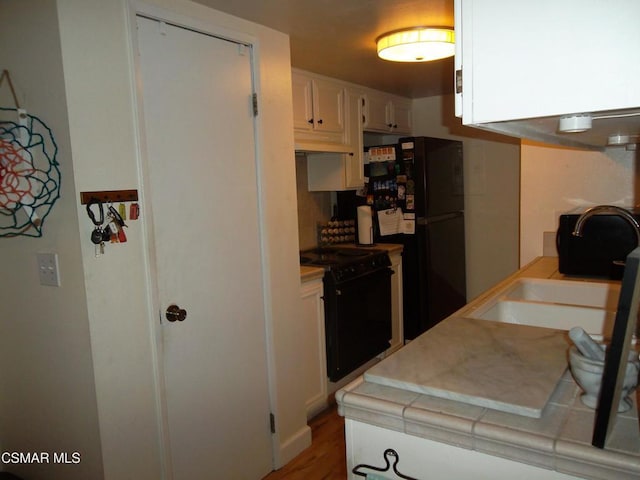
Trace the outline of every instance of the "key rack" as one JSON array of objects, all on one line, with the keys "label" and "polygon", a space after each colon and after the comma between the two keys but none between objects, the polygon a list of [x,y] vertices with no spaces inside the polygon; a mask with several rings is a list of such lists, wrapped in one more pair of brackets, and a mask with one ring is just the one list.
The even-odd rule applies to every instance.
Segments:
[{"label": "key rack", "polygon": [[138,201],[138,192],[135,188],[130,190],[121,190],[99,191],[80,192],[80,196],[81,204],[84,205],[88,204],[91,200],[97,200],[103,203],[130,202]]},{"label": "key rack", "polygon": [[[129,220],[137,220],[139,215],[138,194],[137,189],[125,190],[93,191],[80,192],[80,198],[81,204],[86,206],[87,215],[93,224],[93,228],[90,235],[91,242],[95,245],[95,257],[104,254],[106,244],[121,244],[127,242],[127,236],[124,229],[129,226],[125,223],[127,208],[124,202],[131,202],[129,209]],[[119,202],[118,210],[112,205]]]}]

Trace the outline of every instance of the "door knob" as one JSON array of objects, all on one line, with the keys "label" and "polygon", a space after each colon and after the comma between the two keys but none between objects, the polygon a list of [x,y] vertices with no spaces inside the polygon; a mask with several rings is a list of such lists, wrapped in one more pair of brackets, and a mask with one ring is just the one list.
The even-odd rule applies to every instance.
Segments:
[{"label": "door knob", "polygon": [[169,322],[181,321],[179,322],[184,321],[187,315],[186,310],[182,309],[178,306],[173,304],[167,307],[165,314],[166,318]]}]

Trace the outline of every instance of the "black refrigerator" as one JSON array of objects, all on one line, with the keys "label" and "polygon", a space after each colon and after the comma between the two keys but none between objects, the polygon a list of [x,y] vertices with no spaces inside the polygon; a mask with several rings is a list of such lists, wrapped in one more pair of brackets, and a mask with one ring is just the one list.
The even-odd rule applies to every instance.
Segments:
[{"label": "black refrigerator", "polygon": [[[426,137],[400,138],[397,144],[368,147],[369,163],[365,165],[365,175],[368,179],[364,191],[350,197],[343,195],[338,197],[340,215],[352,216],[354,208],[363,204],[370,204],[374,212],[374,237],[376,243],[403,243],[403,292],[404,336],[407,341],[415,338],[466,304],[463,155],[462,142]],[[398,229],[386,225],[389,217],[399,221]]]}]

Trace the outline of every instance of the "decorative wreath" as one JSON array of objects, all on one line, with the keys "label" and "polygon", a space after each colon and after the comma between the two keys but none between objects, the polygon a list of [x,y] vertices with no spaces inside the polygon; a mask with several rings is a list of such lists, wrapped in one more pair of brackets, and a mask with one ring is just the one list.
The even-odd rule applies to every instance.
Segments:
[{"label": "decorative wreath", "polygon": [[[0,107],[0,237],[10,237],[20,235],[36,237],[42,236],[42,227],[45,219],[60,195],[61,176],[58,164],[56,160],[57,148],[52,132],[39,118],[28,114],[22,109]],[[5,120],[5,118],[15,118],[17,122]]]}]

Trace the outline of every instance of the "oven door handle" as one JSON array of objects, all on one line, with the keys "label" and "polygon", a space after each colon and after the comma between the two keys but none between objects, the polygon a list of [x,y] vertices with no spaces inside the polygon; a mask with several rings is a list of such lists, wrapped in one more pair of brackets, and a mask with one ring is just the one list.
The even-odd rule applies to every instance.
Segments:
[{"label": "oven door handle", "polygon": [[359,281],[368,277],[373,276],[383,275],[385,274],[389,276],[395,274],[395,271],[389,267],[384,267],[376,270],[365,272],[359,275],[337,282],[336,281],[335,287],[337,291],[341,285],[349,284],[355,281]]}]

